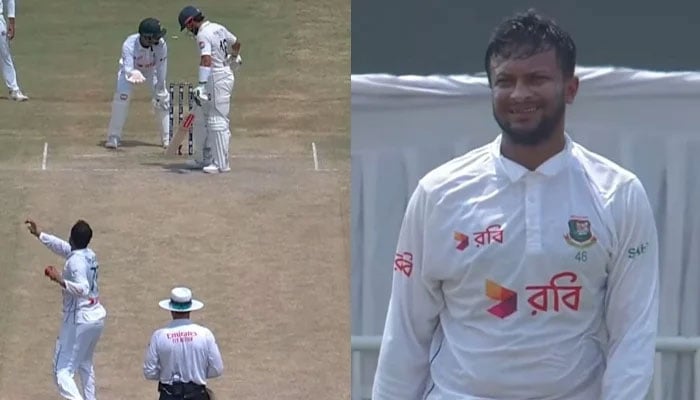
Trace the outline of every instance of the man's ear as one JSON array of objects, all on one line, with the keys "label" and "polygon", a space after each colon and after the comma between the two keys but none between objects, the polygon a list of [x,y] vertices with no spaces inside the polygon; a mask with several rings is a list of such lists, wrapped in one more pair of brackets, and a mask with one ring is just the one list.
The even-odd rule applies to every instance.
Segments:
[{"label": "man's ear", "polygon": [[567,104],[572,104],[577,94],[579,86],[579,79],[577,76],[573,76],[573,77],[567,80],[565,84],[565,100]]}]

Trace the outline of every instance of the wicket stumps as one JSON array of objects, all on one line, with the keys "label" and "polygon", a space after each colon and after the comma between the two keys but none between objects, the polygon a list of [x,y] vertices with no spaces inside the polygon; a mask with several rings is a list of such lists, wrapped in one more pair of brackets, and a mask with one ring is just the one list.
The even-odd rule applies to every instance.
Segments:
[{"label": "wicket stumps", "polygon": [[[187,88],[188,98],[188,112],[192,112],[194,107],[194,87],[191,83],[185,82],[175,82],[169,84],[170,103],[169,112],[169,136],[172,141],[175,130],[174,118],[175,96],[175,87],[177,87],[178,95],[177,99],[178,117],[177,127],[181,124],[184,119],[185,88]],[[193,129],[192,125],[189,129],[188,140],[188,154],[193,156]],[[182,146],[180,146],[178,150],[178,155],[182,155]]]}]

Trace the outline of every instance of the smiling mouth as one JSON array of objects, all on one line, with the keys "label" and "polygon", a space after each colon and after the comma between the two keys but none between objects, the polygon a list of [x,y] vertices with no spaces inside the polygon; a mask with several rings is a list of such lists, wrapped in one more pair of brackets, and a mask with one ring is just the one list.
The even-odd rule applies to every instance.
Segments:
[{"label": "smiling mouth", "polygon": [[530,106],[530,107],[523,108],[511,109],[509,110],[509,114],[517,116],[524,116],[532,114],[539,110],[539,107],[534,106]]}]

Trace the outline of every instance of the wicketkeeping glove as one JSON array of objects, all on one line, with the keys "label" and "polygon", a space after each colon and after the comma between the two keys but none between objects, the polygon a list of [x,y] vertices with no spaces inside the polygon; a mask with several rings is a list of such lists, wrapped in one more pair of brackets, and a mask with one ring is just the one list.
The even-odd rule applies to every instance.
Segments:
[{"label": "wicketkeeping glove", "polygon": [[126,76],[126,80],[132,83],[137,84],[145,82],[145,78],[142,73],[138,70],[134,70]]},{"label": "wicketkeeping glove", "polygon": [[157,110],[159,110],[168,111],[170,106],[169,98],[169,94],[166,90],[162,90],[158,92],[156,96],[153,100],[153,107]]}]

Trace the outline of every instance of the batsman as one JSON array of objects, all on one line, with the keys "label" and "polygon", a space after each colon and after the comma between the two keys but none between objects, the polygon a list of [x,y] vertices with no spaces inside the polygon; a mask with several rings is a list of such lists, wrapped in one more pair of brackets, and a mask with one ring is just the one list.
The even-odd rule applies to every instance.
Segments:
[{"label": "batsman", "polygon": [[147,82],[151,89],[153,100],[153,105],[161,133],[161,143],[164,148],[168,148],[170,123],[169,118],[170,97],[166,87],[167,59],[167,45],[164,39],[167,30],[162,28],[159,20],[152,18],[146,18],[139,23],[138,33],[130,34],[123,43],[117,78],[116,91],[113,98],[111,119],[108,128],[108,135],[105,147],[115,149],[119,146],[127,116],[133,85]]},{"label": "batsman", "polygon": [[[195,167],[202,168],[205,173],[213,174],[230,171],[229,161],[230,123],[229,115],[234,83],[234,71],[243,63],[240,54],[241,44],[237,37],[222,25],[207,20],[200,10],[193,6],[185,6],[179,14],[178,19],[181,31],[187,29],[195,38],[199,49],[200,59],[198,74],[198,85],[194,92],[194,99],[200,109],[196,117],[193,138],[195,156],[193,162]],[[201,129],[203,124],[206,129]]]}]

